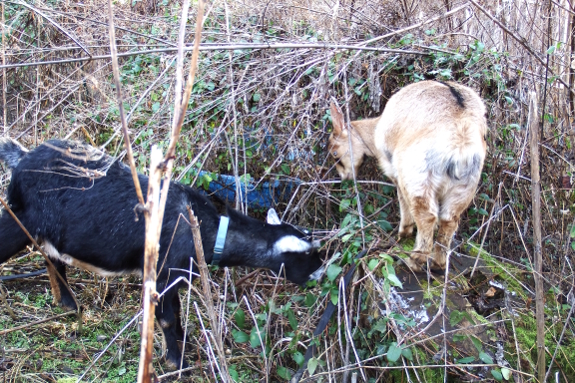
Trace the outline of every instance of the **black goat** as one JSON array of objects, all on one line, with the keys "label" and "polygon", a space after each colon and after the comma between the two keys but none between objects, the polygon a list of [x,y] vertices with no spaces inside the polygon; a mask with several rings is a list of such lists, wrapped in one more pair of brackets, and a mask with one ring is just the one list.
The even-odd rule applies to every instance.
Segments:
[{"label": "black goat", "polygon": [[[12,170],[11,182],[8,187],[8,202],[12,210],[33,237],[42,242],[45,251],[53,261],[54,267],[48,267],[52,290],[56,301],[62,305],[76,309],[75,302],[65,286],[57,277],[56,271],[65,279],[65,264],[76,266],[107,276],[131,273],[142,273],[145,235],[143,217],[136,222],[134,208],[138,203],[129,168],[120,162],[92,147],[67,141],[50,141],[29,152],[14,140],[0,138],[0,161],[4,161]],[[322,261],[314,243],[304,238],[305,234],[290,225],[281,223],[274,212],[268,215],[268,223],[258,221],[228,208],[229,226],[219,265],[224,266],[243,266],[268,268],[278,273],[283,263],[287,279],[302,285],[322,266]],[[195,253],[191,229],[184,218],[188,217],[187,207],[191,206],[199,221],[206,262],[212,262],[215,244],[221,220],[214,206],[203,196],[191,188],[177,183],[171,183],[162,227],[158,267],[157,288],[160,292],[180,277],[189,278],[190,259]],[[156,311],[156,317],[162,328],[167,346],[167,362],[172,366],[179,365],[181,357],[178,341],[184,338],[180,318],[180,301],[177,291],[184,281],[164,294]],[[9,214],[2,210],[0,214],[0,263],[4,262],[30,244],[30,240]],[[143,190],[147,190],[148,180],[146,176],[138,175]]]}]

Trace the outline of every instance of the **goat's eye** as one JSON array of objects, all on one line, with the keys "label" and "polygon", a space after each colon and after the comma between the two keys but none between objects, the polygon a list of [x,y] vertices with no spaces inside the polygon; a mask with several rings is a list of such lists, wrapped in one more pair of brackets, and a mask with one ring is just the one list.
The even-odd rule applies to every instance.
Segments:
[{"label": "goat's eye", "polygon": [[332,155],[335,157],[337,157],[337,151],[333,151]]}]

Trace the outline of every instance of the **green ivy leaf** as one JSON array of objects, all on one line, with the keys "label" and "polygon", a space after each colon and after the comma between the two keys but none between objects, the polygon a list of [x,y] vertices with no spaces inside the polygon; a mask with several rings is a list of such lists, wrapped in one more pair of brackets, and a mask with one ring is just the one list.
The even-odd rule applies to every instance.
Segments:
[{"label": "green ivy leaf", "polygon": [[391,284],[392,285],[398,287],[402,289],[403,288],[402,285],[401,281],[399,280],[395,274],[389,274],[387,277],[387,278]]},{"label": "green ivy leaf", "polygon": [[505,380],[509,380],[511,376],[511,370],[507,368],[501,368],[501,372],[503,377]]},{"label": "green ivy leaf", "polygon": [[386,220],[379,220],[378,223],[381,228],[387,232],[389,232],[393,230],[393,226]]},{"label": "green ivy leaf", "polygon": [[486,353],[482,351],[482,352],[479,353],[479,358],[486,364],[492,364],[494,363],[492,358]]},{"label": "green ivy leaf", "polygon": [[244,343],[248,341],[250,337],[244,332],[240,330],[232,330],[232,334],[235,342],[238,343]]},{"label": "green ivy leaf", "polygon": [[317,367],[319,362],[318,361],[316,358],[312,358],[310,359],[309,359],[307,367],[309,375],[313,375]]},{"label": "green ivy leaf", "polygon": [[379,263],[379,260],[377,259],[371,259],[368,263],[368,267],[370,271],[372,271],[376,268]]},{"label": "green ivy leaf", "polygon": [[258,93],[254,93],[252,98],[254,102],[257,102],[261,99],[261,95]]},{"label": "green ivy leaf", "polygon": [[331,264],[328,268],[326,273],[329,280],[333,282],[341,272],[342,271],[342,267],[339,267],[341,266],[335,264]]},{"label": "green ivy leaf", "polygon": [[402,356],[406,358],[407,360],[412,361],[413,361],[413,356],[412,352],[410,348],[403,348],[401,354],[402,352]]},{"label": "green ivy leaf", "polygon": [[342,212],[346,210],[350,207],[351,203],[351,200],[349,199],[342,199],[342,200],[339,205],[339,211]]},{"label": "green ivy leaf", "polygon": [[301,352],[297,351],[292,355],[292,359],[300,366],[302,365],[305,359],[304,355]]},{"label": "green ivy leaf", "polygon": [[464,364],[466,364],[471,363],[475,361],[475,358],[472,356],[468,356],[470,357],[467,357],[457,360],[457,363]]},{"label": "green ivy leaf", "polygon": [[298,327],[298,322],[293,312],[293,310],[289,309],[287,312],[288,319],[292,330],[296,331]]},{"label": "green ivy leaf", "polygon": [[491,370],[491,373],[496,380],[498,381],[502,381],[503,379],[503,377],[500,371],[493,369],[495,370]]},{"label": "green ivy leaf", "polygon": [[401,348],[397,346],[394,341],[394,343],[392,343],[388,350],[387,354],[387,358],[389,362],[395,362],[401,357],[402,353],[402,352]]},{"label": "green ivy leaf", "polygon": [[463,313],[457,310],[453,310],[450,315],[450,324],[452,327],[456,325],[461,322],[464,318],[464,317]]},{"label": "green ivy leaf", "polygon": [[287,368],[280,366],[279,366],[276,371],[278,376],[282,378],[283,379],[287,380],[291,379],[291,373]]},{"label": "green ivy leaf", "polygon": [[238,382],[240,381],[239,374],[237,371],[235,366],[230,366],[229,371],[230,377],[235,381],[233,382]]},{"label": "green ivy leaf", "polygon": [[[483,346],[483,344],[481,340],[474,336],[472,336],[470,337],[474,345],[478,351],[478,352],[482,352]],[[463,315],[465,314],[461,313],[463,317]]]},{"label": "green ivy leaf", "polygon": [[261,345],[260,336],[262,341],[265,339],[265,332],[261,330],[258,337],[258,332],[256,327],[254,327],[251,332],[249,337],[250,341],[250,345],[254,348],[258,347]]},{"label": "green ivy leaf", "polygon": [[338,303],[338,291],[339,290],[335,289],[330,292],[330,299],[333,305],[337,305]]},{"label": "green ivy leaf", "polygon": [[245,325],[245,313],[241,308],[237,310],[234,316],[236,324],[240,329],[244,329]]}]

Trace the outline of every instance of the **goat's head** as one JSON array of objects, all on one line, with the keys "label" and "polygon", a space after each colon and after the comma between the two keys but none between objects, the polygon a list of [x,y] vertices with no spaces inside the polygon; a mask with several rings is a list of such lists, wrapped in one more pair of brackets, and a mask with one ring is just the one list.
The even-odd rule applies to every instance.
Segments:
[{"label": "goat's head", "polygon": [[335,102],[332,102],[330,107],[333,129],[329,139],[328,148],[330,153],[336,161],[336,169],[342,180],[353,179],[353,173],[357,174],[359,168],[363,161],[363,157],[366,151],[364,145],[358,135],[351,131],[345,124],[343,115]]},{"label": "goat's head", "polygon": [[[273,246],[273,258],[281,261],[276,268],[272,267],[275,272],[285,271],[285,277],[292,282],[302,285],[311,280],[318,279],[323,273],[323,262],[318,247],[320,246],[319,241],[312,241],[307,238],[311,235],[307,230],[296,227],[286,223],[282,223],[274,209],[269,209],[267,217],[267,224],[279,234],[279,238],[276,239]],[[285,269],[280,271],[282,263]]]}]

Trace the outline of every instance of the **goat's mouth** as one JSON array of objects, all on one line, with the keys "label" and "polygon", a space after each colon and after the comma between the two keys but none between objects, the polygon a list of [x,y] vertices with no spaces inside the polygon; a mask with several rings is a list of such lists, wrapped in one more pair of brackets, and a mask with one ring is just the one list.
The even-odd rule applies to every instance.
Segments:
[{"label": "goat's mouth", "polygon": [[327,267],[323,265],[311,274],[309,276],[309,280],[307,281],[319,281],[325,274],[327,268],[325,268]]}]

